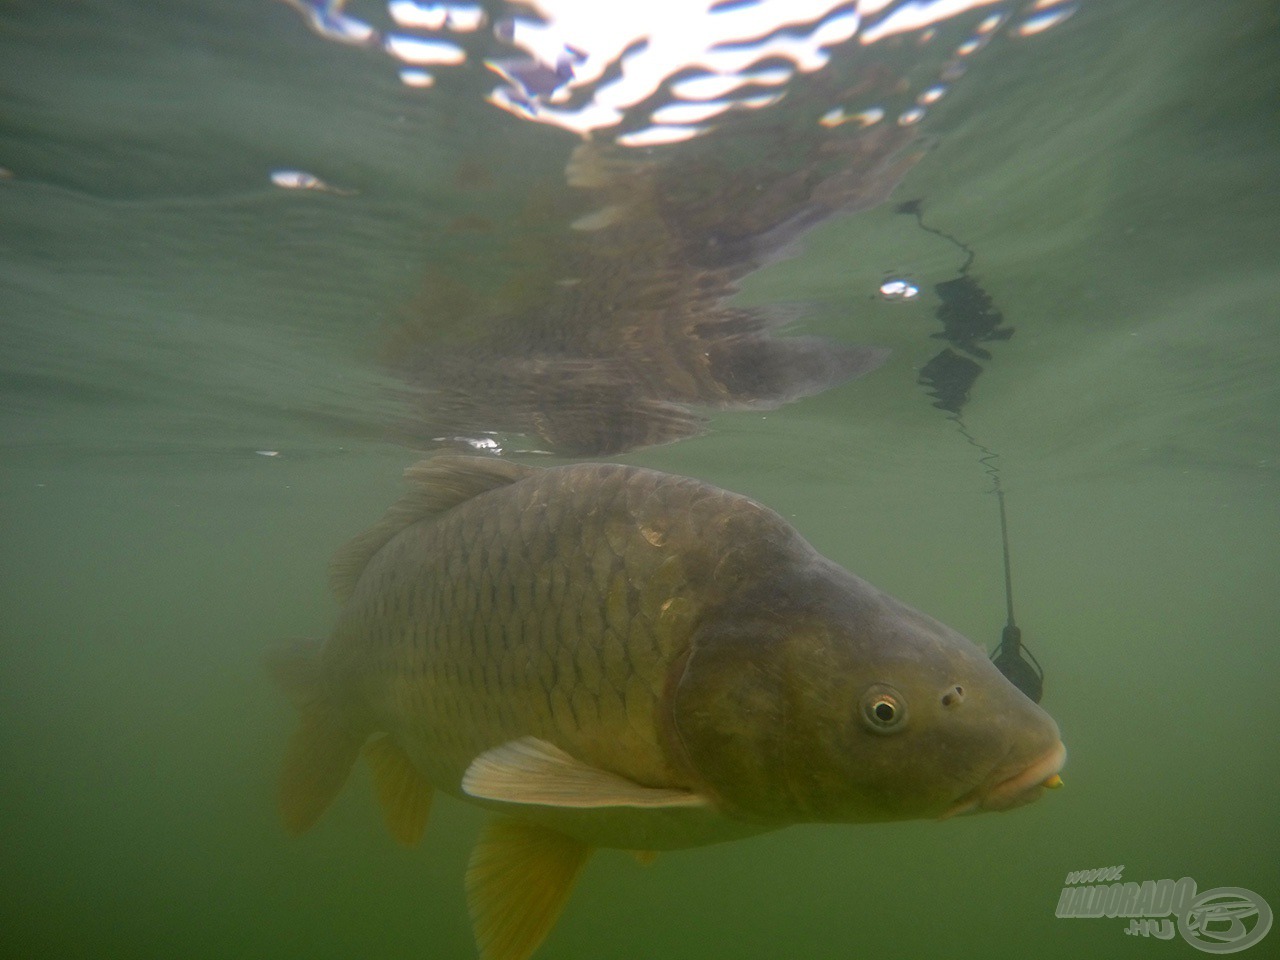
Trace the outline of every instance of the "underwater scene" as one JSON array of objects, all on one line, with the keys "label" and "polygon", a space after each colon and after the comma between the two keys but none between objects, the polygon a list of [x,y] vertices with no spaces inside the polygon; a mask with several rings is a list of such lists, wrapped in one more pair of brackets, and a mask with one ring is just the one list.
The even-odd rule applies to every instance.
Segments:
[{"label": "underwater scene", "polygon": [[1280,957],[1280,697],[1280,7],[1271,0],[195,0],[17,3],[0,8],[0,950],[2,958],[430,958],[434,960],[850,960],[886,957]]}]

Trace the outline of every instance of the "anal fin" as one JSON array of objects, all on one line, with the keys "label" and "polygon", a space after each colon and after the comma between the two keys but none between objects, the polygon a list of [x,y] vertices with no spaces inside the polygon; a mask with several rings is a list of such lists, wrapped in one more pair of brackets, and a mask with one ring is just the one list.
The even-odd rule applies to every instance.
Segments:
[{"label": "anal fin", "polygon": [[364,755],[369,764],[388,830],[397,842],[406,847],[417,845],[424,833],[433,795],[433,788],[412,764],[406,753],[387,736],[383,735],[370,741],[364,748]]},{"label": "anal fin", "polygon": [[289,740],[280,774],[278,804],[285,828],[292,834],[301,834],[313,826],[346,782],[366,735],[364,731],[354,727],[339,705],[328,698],[320,664],[321,642],[302,640],[280,646],[269,652],[265,662],[269,671],[299,710],[299,724]]},{"label": "anal fin", "polygon": [[548,828],[518,820],[498,818],[487,823],[471,855],[465,885],[473,929],[481,960],[526,960],[549,933],[561,913],[592,848]]}]

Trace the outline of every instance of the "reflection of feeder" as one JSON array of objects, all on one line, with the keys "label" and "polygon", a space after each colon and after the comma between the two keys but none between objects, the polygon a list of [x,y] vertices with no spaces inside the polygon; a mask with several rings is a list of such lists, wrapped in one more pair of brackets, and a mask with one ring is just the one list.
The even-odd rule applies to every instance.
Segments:
[{"label": "reflection of feeder", "polygon": [[947,348],[928,361],[919,371],[918,382],[927,388],[930,395],[935,398],[934,406],[957,415],[968,400],[970,391],[982,369],[978,363]]},{"label": "reflection of feeder", "polygon": [[979,342],[1007,340],[1013,335],[1015,329],[1003,325],[1003,315],[995,306],[989,294],[970,276],[962,271],[961,276],[936,284],[935,289],[940,301],[937,316],[944,326],[943,332],[932,335],[939,339],[945,339],[967,353],[984,360],[992,359],[990,352],[978,346]]}]

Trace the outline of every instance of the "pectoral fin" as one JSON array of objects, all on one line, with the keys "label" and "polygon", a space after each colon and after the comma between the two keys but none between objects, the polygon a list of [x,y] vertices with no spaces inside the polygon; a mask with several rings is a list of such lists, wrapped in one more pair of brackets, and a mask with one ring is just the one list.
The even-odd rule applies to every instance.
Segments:
[{"label": "pectoral fin", "polygon": [[465,880],[466,892],[474,933],[481,960],[527,960],[555,924],[582,869],[590,855],[591,848],[546,827],[514,820],[496,818],[487,824],[472,853]]},{"label": "pectoral fin", "polygon": [[417,770],[402,749],[385,734],[369,742],[364,749],[364,755],[369,764],[387,827],[393,838],[403,846],[415,846],[420,840],[425,830],[434,789]]},{"label": "pectoral fin", "polygon": [[688,790],[646,787],[626,778],[578,761],[554,745],[533,737],[525,737],[489,750],[472,761],[462,780],[462,789],[472,797],[514,803],[576,808],[625,807],[694,807],[707,805],[705,798]]}]

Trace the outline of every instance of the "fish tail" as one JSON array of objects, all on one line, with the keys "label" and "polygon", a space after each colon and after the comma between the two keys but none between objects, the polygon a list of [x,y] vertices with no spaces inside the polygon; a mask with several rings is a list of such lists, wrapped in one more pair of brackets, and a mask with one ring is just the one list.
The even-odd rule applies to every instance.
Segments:
[{"label": "fish tail", "polygon": [[300,721],[287,746],[279,783],[278,804],[284,827],[292,834],[301,834],[314,825],[346,782],[368,732],[357,728],[327,691],[320,665],[321,641],[299,640],[281,646],[270,652],[266,659],[267,670],[299,711]]}]

